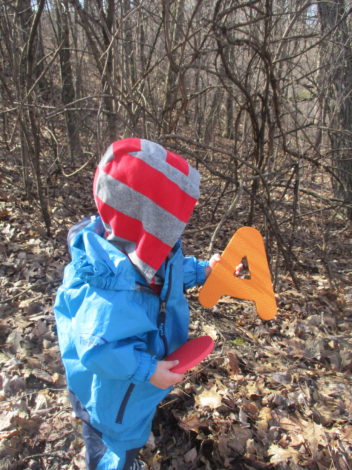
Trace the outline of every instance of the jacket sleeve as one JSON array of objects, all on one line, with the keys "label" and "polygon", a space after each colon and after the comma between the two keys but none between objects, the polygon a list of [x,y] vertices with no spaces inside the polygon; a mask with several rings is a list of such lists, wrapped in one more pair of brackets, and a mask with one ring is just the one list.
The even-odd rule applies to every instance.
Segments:
[{"label": "jacket sleeve", "polygon": [[86,295],[72,322],[72,337],[75,343],[76,350],[82,364],[92,372],[106,378],[118,380],[128,380],[135,383],[148,381],[155,371],[157,364],[156,358],[147,351],[147,334],[156,328],[149,319],[146,310],[138,297],[139,293],[122,293],[88,288]]},{"label": "jacket sleeve", "polygon": [[185,289],[204,284],[206,277],[206,268],[209,264],[209,261],[199,260],[194,257],[185,257],[183,262],[184,276],[184,285]]}]

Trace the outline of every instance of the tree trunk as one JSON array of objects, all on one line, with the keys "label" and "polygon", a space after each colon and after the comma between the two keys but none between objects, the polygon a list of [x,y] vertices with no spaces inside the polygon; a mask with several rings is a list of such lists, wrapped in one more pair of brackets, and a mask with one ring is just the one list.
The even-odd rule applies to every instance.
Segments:
[{"label": "tree trunk", "polygon": [[344,0],[331,0],[327,2],[320,2],[318,6],[322,35],[328,35],[323,45],[322,56],[322,65],[324,71],[321,76],[323,81],[320,85],[325,91],[325,100],[327,108],[329,129],[328,134],[330,140],[332,164],[335,169],[336,177],[333,181],[334,189],[337,196],[343,199],[347,206],[347,215],[352,221],[352,137],[351,133],[352,111],[352,31],[349,30],[347,4]]},{"label": "tree trunk", "polygon": [[[59,56],[60,60],[61,79],[62,83],[61,90],[61,96],[64,107],[70,107],[72,102],[75,100],[75,92],[73,76],[71,64],[70,41],[69,37],[68,8],[68,0],[57,0],[56,6],[58,35],[58,44],[60,48]],[[79,125],[77,112],[66,108],[65,113],[65,118],[67,133],[68,145],[71,162],[74,163],[75,157],[81,153],[81,150],[79,134]]]},{"label": "tree trunk", "polygon": [[36,105],[37,104],[34,98],[33,87],[36,77],[35,73],[36,61],[36,47],[37,43],[36,36],[38,32],[39,22],[41,16],[44,9],[45,0],[40,0],[35,12],[32,11],[30,0],[18,0],[19,20],[22,28],[25,41],[23,48],[23,54],[19,66],[20,67],[19,74],[20,76],[19,83],[21,106],[19,116],[19,121],[21,125],[22,139],[22,156],[28,158],[30,162],[36,187],[36,191],[42,215],[46,228],[48,234],[50,234],[50,216],[47,201],[45,197],[42,179],[41,162],[40,127],[40,123]]},{"label": "tree trunk", "polygon": [[180,82],[180,76],[181,72],[178,58],[179,52],[171,50],[181,39],[183,30],[182,26],[184,19],[184,12],[185,4],[184,0],[178,0],[174,6],[170,0],[163,0],[163,16],[165,36],[165,46],[168,57],[168,66],[165,85],[165,99],[162,112],[161,126],[166,133],[173,132],[175,123],[173,121],[173,117],[178,95],[178,86]]}]

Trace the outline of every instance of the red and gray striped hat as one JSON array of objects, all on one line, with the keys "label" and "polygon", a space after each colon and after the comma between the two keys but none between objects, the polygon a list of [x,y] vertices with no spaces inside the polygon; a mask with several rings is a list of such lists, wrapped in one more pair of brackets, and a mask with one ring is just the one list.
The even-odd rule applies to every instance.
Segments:
[{"label": "red and gray striped hat", "polygon": [[178,155],[167,151],[162,146],[146,140],[135,138],[127,138],[113,143],[105,153],[96,171],[94,182],[94,198],[107,233],[107,239],[113,242],[117,247],[128,255],[132,262],[143,274],[149,283],[154,276],[181,235],[192,213],[198,198],[200,177],[198,171],[191,167],[185,159]]}]

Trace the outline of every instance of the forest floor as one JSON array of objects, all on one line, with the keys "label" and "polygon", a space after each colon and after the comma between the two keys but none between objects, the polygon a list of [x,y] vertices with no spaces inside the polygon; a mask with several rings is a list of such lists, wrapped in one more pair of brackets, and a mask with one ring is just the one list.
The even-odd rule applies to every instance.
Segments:
[{"label": "forest floor", "polygon": [[[299,469],[323,470],[327,469],[352,470],[352,271],[351,266],[352,226],[336,212],[324,210],[323,201],[312,207],[309,200],[301,200],[300,214],[308,213],[295,232],[294,249],[302,264],[295,274],[300,285],[296,287],[281,265],[275,276],[275,288],[279,310],[276,318],[268,322],[259,320],[251,303],[223,297],[213,309],[203,309],[198,302],[198,290],[193,288],[188,294],[192,318],[190,333],[192,337],[207,334],[214,338],[216,346],[212,354],[186,378],[160,406],[154,424],[153,433],[142,455],[152,470]],[[84,468],[84,449],[80,434],[80,423],[73,419],[65,390],[65,380],[59,354],[52,305],[64,268],[69,259],[66,247],[66,233],[71,225],[94,211],[90,188],[92,173],[78,174],[74,182],[69,179],[57,181],[50,193],[52,217],[52,236],[48,237],[41,225],[39,210],[28,203],[21,194],[14,169],[1,166],[0,223],[0,290],[0,470],[40,469],[75,470]],[[203,187],[203,199],[197,208],[184,237],[185,253],[205,257],[211,234],[229,202],[224,196],[215,214],[210,214],[217,198],[210,178],[206,178]],[[244,223],[245,205],[244,201],[223,227],[214,248],[221,252],[234,231]],[[282,213],[286,210],[283,200]]]}]

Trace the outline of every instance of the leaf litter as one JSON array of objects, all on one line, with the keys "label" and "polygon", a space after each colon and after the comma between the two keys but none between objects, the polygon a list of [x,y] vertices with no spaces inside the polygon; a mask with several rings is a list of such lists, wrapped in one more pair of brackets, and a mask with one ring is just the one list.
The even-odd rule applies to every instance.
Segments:
[{"label": "leaf litter", "polygon": [[[222,470],[228,469],[329,470],[350,470],[352,466],[352,333],[352,274],[350,266],[351,228],[334,218],[335,236],[330,247],[329,271],[318,263],[313,249],[305,254],[307,269],[299,272],[300,288],[295,288],[290,278],[282,273],[276,278],[279,312],[277,318],[265,323],[258,319],[252,303],[224,297],[213,309],[206,310],[199,305],[197,288],[187,293],[192,317],[190,331],[192,338],[206,333],[216,341],[216,347],[211,355],[188,374],[158,408],[149,442],[143,451],[143,457],[153,470]],[[73,470],[85,468],[83,443],[80,434],[80,423],[73,418],[65,387],[65,378],[59,354],[52,307],[55,293],[61,281],[63,269],[69,258],[65,247],[67,229],[74,223],[94,210],[91,196],[82,196],[82,189],[87,183],[83,177],[70,186],[63,184],[60,197],[53,197],[53,238],[48,238],[41,229],[38,213],[21,199],[21,195],[12,188],[1,202],[0,233],[2,263],[0,269],[0,470],[34,469]],[[204,256],[213,225],[205,224],[208,209],[200,204],[185,235],[185,253]],[[240,226],[240,220],[235,224],[230,219],[218,242],[219,250],[223,249],[234,230]],[[313,231],[309,237],[319,236]]]}]

